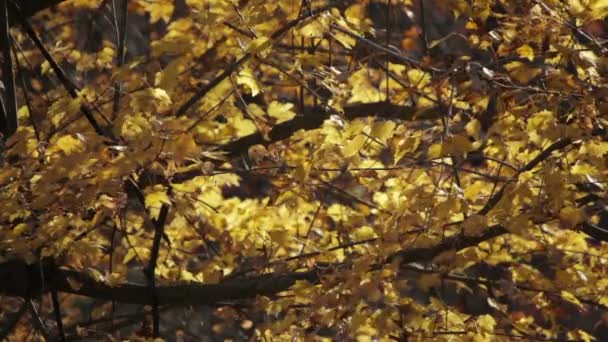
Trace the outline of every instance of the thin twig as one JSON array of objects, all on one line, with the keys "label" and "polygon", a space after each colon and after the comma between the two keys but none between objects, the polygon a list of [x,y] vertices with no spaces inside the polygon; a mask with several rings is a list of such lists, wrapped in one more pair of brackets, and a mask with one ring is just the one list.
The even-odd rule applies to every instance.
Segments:
[{"label": "thin twig", "polygon": [[5,96],[3,110],[4,112],[2,117],[0,117],[0,131],[4,136],[5,139],[9,137],[16,132],[18,126],[16,93],[11,52],[11,42],[9,30],[9,15],[8,4],[9,0],[0,0],[0,47],[4,60],[2,66],[2,70]]},{"label": "thin twig", "polygon": [[484,207],[476,214],[481,215],[486,215],[491,209],[495,207],[502,198],[505,192],[508,185],[512,183],[521,173],[532,170],[535,167],[540,163],[545,160],[554,152],[562,149],[572,144],[574,142],[568,138],[558,140],[545,149],[538,155],[533,159],[525,165],[502,186],[499,191],[494,194],[486,203]]},{"label": "thin twig", "polygon": [[[13,55],[16,63],[17,71],[24,99],[25,104],[28,109],[29,116],[29,120],[33,128],[37,141],[40,142],[41,138],[40,131],[33,116],[33,108],[31,104],[24,75],[23,74],[23,69],[19,61],[17,54],[17,50],[13,45]],[[17,42],[13,37],[11,42]]]},{"label": "thin twig", "polygon": [[[128,23],[128,0],[112,0],[112,11],[117,38],[117,50],[116,64],[118,68],[122,67],[125,61],[126,37],[126,31]],[[114,85],[114,93],[111,120],[115,120],[118,114],[120,102],[120,97],[122,89],[121,82],[117,80]],[[119,19],[117,1],[121,1],[120,14],[120,21]]]}]

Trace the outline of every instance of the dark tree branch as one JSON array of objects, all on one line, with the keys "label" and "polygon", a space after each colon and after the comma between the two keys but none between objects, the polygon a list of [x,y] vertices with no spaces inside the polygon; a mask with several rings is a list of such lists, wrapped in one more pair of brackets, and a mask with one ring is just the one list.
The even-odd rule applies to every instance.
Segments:
[{"label": "dark tree branch", "polygon": [[597,225],[587,222],[583,222],[579,228],[581,231],[599,241],[601,241],[608,242],[608,229],[606,229]]},{"label": "dark tree branch", "polygon": [[400,251],[393,254],[387,258],[386,263],[388,264],[397,261],[402,265],[414,262],[430,261],[431,260],[442,253],[452,250],[458,251],[470,247],[475,246],[482,242],[486,241],[507,233],[509,232],[501,225],[495,225],[488,228],[480,236],[462,236],[458,235],[446,239],[441,243],[435,246],[426,248],[414,248]]},{"label": "dark tree branch", "polygon": [[[59,269],[51,262],[44,262],[39,265],[30,265],[27,272],[21,272],[24,276],[38,273],[29,269],[42,267],[45,274],[52,275],[52,282],[42,290],[46,292],[53,290],[87,296],[103,300],[113,300],[118,302],[138,304],[154,304],[161,305],[214,304],[222,302],[253,298],[259,295],[271,295],[287,290],[298,280],[305,280],[316,285],[320,280],[320,274],[333,271],[334,267],[326,267],[322,270],[314,268],[304,272],[296,272],[284,274],[270,274],[247,277],[227,281],[217,284],[185,284],[173,286],[157,286],[155,290],[156,300],[151,296],[148,285],[125,284],[116,286],[110,286],[102,282],[97,281],[85,274],[80,272]],[[502,227],[492,227],[482,235],[475,237],[456,237],[446,240],[435,247],[407,250],[396,254],[386,261],[391,262],[399,257],[400,263],[421,262],[428,261],[444,251],[452,249],[460,249],[472,246],[506,232]],[[0,279],[0,292],[10,295],[21,295],[9,286],[4,286],[6,279]],[[0,274],[8,274],[15,264],[7,263],[0,264]],[[341,265],[332,265],[337,267]]]},{"label": "dark tree branch", "polygon": [[[272,295],[287,290],[298,280],[303,280],[313,284],[318,284],[323,274],[332,272],[342,264],[328,264],[321,268],[313,268],[307,271],[282,274],[277,273],[245,277],[224,281],[218,284],[184,284],[172,286],[156,286],[154,294],[156,298],[151,295],[147,285],[127,284],[112,286],[96,280],[81,272],[59,269],[50,262],[42,264],[45,273],[53,274],[52,288],[57,291],[86,296],[98,299],[126,303],[148,305],[152,304],[161,305],[211,305],[223,302],[254,298],[261,295]],[[449,250],[459,250],[473,246],[508,232],[501,226],[494,226],[489,228],[482,234],[478,236],[458,236],[447,239],[435,246],[427,248],[416,248],[398,252],[387,258],[386,263],[390,263],[397,260],[402,264],[417,262],[427,262],[442,253]],[[3,286],[5,280],[0,278],[0,293],[11,295],[20,295],[11,292]],[[3,263],[0,267],[0,273],[10,265]],[[50,286],[42,290],[49,292]]]},{"label": "dark tree branch", "polygon": [[[218,148],[222,151],[227,152],[229,156],[237,156],[248,151],[249,147],[257,144],[268,145],[288,138],[296,132],[301,129],[309,130],[321,127],[324,121],[330,117],[330,115],[339,113],[322,106],[307,107],[303,115],[297,116],[290,120],[274,126],[268,135],[269,140],[265,140],[262,133],[254,133],[223,145]],[[415,113],[415,108],[408,106],[402,106],[384,102],[376,102],[372,103],[360,103],[345,106],[343,115],[348,119],[360,118],[370,116],[376,116],[388,119],[394,119],[411,120]]]},{"label": "dark tree branch", "polygon": [[154,221],[155,231],[151,251],[151,255],[147,269],[145,271],[148,281],[149,289],[152,301],[153,325],[153,337],[159,337],[160,320],[158,306],[159,306],[156,291],[155,272],[157,265],[161,241],[164,234],[164,228],[167,218],[169,207],[167,204],[163,204],[160,210],[158,218]]},{"label": "dark tree branch", "polygon": [[2,79],[5,89],[4,94],[5,94],[3,110],[3,117],[0,118],[0,130],[5,139],[11,136],[17,129],[18,124],[17,113],[17,106],[14,75],[11,51],[11,42],[9,28],[9,8],[8,4],[9,0],[0,0],[0,51],[3,57],[2,70]]},{"label": "dark tree branch", "polygon": [[59,338],[62,342],[66,342],[66,337],[65,335],[64,328],[61,315],[61,308],[60,304],[58,291],[53,289],[51,292],[52,303],[53,305],[53,310],[58,330]]}]

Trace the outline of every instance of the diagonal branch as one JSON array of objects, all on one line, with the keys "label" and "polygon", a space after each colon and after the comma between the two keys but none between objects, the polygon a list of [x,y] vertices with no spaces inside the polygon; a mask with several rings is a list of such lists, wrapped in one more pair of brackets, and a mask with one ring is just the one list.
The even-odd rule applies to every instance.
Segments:
[{"label": "diagonal branch", "polygon": [[573,143],[571,139],[567,138],[558,140],[549,146],[533,159],[521,168],[520,168],[516,174],[501,187],[499,191],[489,198],[485,205],[478,213],[478,215],[486,215],[491,209],[495,207],[502,198],[503,197],[507,187],[512,181],[516,180],[519,175],[524,172],[532,170],[535,167],[540,163],[545,160],[555,151],[561,150]]},{"label": "diagonal branch", "polygon": [[[13,2],[11,2],[13,11],[29,37],[34,43],[49,63],[51,67],[66,90],[73,99],[78,98],[77,88],[73,82],[69,79],[67,75],[51,55],[42,42],[27,19],[23,15],[17,5]],[[101,127],[95,118],[90,108],[83,104],[80,109],[83,113],[97,134],[105,137],[111,140],[115,140],[110,130],[107,130]]]}]

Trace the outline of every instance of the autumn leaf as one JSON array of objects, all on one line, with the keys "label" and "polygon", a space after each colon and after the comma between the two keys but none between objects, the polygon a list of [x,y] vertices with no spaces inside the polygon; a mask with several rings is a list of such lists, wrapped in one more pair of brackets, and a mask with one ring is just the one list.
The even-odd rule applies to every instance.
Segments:
[{"label": "autumn leaf", "polygon": [[245,86],[250,92],[251,96],[255,96],[259,94],[261,90],[255,78],[252,70],[248,66],[238,73],[236,80],[237,84]]},{"label": "autumn leaf", "polygon": [[269,104],[268,109],[268,114],[272,117],[277,119],[277,124],[291,119],[296,115],[292,110],[294,104],[288,103],[282,103],[274,101]]}]

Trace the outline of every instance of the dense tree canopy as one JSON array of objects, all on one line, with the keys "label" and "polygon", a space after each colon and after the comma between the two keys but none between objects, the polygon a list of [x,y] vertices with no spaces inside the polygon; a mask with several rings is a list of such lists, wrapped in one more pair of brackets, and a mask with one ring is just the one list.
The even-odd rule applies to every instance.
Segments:
[{"label": "dense tree canopy", "polygon": [[608,335],[608,157],[608,43],[608,0],[275,0],[68,0],[0,0],[0,129],[2,140],[0,163],[0,336],[11,339],[81,340],[163,338],[169,340],[261,339],[394,340],[605,340]]}]

